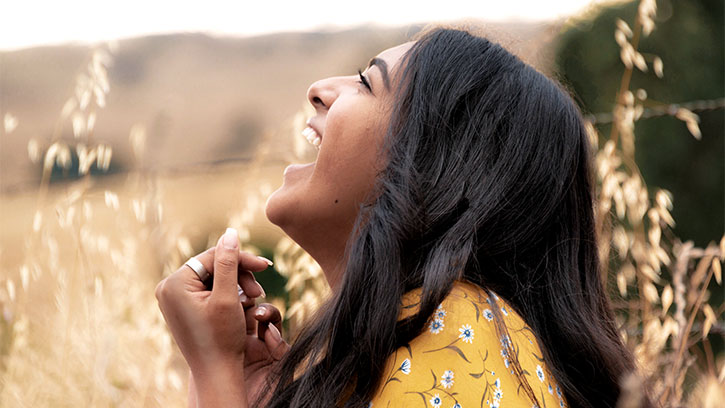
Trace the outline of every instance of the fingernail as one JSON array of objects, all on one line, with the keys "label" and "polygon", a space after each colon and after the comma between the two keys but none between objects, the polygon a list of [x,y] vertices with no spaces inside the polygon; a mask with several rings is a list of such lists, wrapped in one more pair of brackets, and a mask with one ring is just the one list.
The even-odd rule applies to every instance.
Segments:
[{"label": "fingernail", "polygon": [[279,331],[275,325],[271,324],[269,324],[269,329],[272,334],[272,335],[276,341],[281,341],[281,335]]},{"label": "fingernail", "polygon": [[239,301],[243,303],[244,301],[245,303],[248,299],[247,295],[245,293],[241,293],[240,295],[239,293]]},{"label": "fingernail", "polygon": [[257,258],[267,263],[269,267],[270,266],[273,266],[273,262],[270,260],[266,258],[261,256],[257,256]]},{"label": "fingernail", "polygon": [[266,298],[266,294],[262,286],[257,282],[255,282],[259,288],[261,292],[261,293],[260,297],[265,298]]},{"label": "fingernail", "polygon": [[265,314],[266,310],[266,308],[262,307],[258,307],[256,311],[255,310],[255,315],[259,316],[263,316]]},{"label": "fingernail", "polygon": [[236,229],[232,228],[227,228],[222,238],[222,243],[225,249],[236,249],[238,246],[238,234]]}]

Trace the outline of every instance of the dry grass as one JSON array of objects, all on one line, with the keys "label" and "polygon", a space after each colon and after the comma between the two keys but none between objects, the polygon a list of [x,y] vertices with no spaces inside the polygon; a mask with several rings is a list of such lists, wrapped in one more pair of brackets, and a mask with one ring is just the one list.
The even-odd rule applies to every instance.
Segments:
[{"label": "dry grass", "polygon": [[[58,119],[56,129],[70,123],[75,131],[73,141],[61,140],[57,132],[48,141],[31,140],[28,145],[29,159],[43,165],[43,179],[37,193],[3,197],[0,274],[0,407],[71,406],[180,406],[185,405],[186,367],[167,330],[153,295],[154,284],[195,252],[211,245],[226,225],[237,227],[246,250],[257,251],[257,246],[275,247],[275,268],[288,279],[289,302],[272,298],[286,314],[293,332],[330,292],[315,261],[266,221],[261,211],[266,197],[279,182],[281,163],[271,161],[271,139],[261,144],[255,161],[182,176],[138,172],[99,180],[87,172],[93,165],[104,170],[112,159],[112,149],[93,140],[94,125],[110,89],[105,70],[114,53],[109,49],[95,51]],[[712,278],[721,286],[721,264],[725,251],[725,238],[703,249],[679,241],[672,233],[672,196],[665,190],[648,190],[634,159],[635,126],[647,93],[643,90],[630,90],[630,75],[635,68],[663,76],[663,61],[657,57],[645,57],[636,50],[639,38],[654,29],[654,1],[643,0],[634,27],[620,20],[615,34],[625,66],[612,133],[605,138],[590,127],[591,141],[597,149],[596,166],[598,181],[597,223],[604,274],[601,278],[618,290],[621,298],[615,300],[622,335],[637,357],[642,376],[625,379],[622,407],[638,407],[638,384],[645,383],[664,406],[713,406],[724,398],[725,363],[709,353],[708,335],[723,335],[722,315],[725,306],[712,304],[708,291]],[[81,180],[63,185],[50,184],[49,177],[54,164],[69,169],[72,149],[80,159]],[[138,161],[145,153],[146,131],[139,125],[130,129],[129,142]],[[697,116],[687,110],[676,114],[698,138]],[[306,156],[308,147],[298,136],[285,158]],[[4,133],[8,134],[22,124],[11,114],[4,114]],[[300,114],[284,132],[297,135],[304,114]],[[189,191],[203,195],[190,198]]]},{"label": "dry grass", "polygon": [[[205,173],[176,177],[133,172],[128,176],[96,178],[88,173],[92,166],[107,170],[112,154],[111,148],[93,141],[94,118],[101,113],[109,87],[105,80],[105,68],[112,55],[106,50],[96,50],[85,72],[79,75],[76,90],[61,111],[57,128],[70,121],[75,132],[73,141],[62,140],[56,132],[49,141],[29,140],[29,157],[43,167],[43,179],[37,193],[3,197],[2,268],[0,295],[0,371],[0,406],[14,407],[59,406],[180,406],[185,403],[186,367],[168,332],[153,295],[154,287],[164,274],[172,273],[185,259],[216,240],[207,232],[229,225],[238,227],[247,250],[258,251],[248,243],[252,233],[260,244],[273,246],[281,235],[277,229],[262,222],[261,206],[282,173],[280,164],[259,161],[214,169],[214,174]],[[53,166],[71,169],[71,149],[77,153],[80,180],[60,185],[49,183]],[[130,129],[129,140],[138,161],[145,154],[145,129],[139,125]],[[5,133],[11,133],[18,124],[10,113],[4,119]],[[189,191],[198,191],[204,196],[190,197]]]},{"label": "dry grass", "polygon": [[[721,264],[725,254],[725,237],[703,249],[694,247],[691,242],[682,242],[670,231],[675,222],[671,216],[672,196],[668,191],[656,189],[652,198],[634,157],[635,124],[642,114],[647,95],[644,89],[630,90],[630,80],[634,68],[646,73],[651,68],[658,77],[663,77],[663,61],[657,56],[645,56],[637,50],[639,39],[650,34],[655,26],[656,4],[654,0],[641,0],[633,29],[623,19],[617,22],[615,38],[621,49],[621,59],[625,67],[614,112],[614,123],[609,137],[603,138],[590,126],[591,141],[597,149],[596,168],[599,183],[597,209],[597,227],[604,282],[614,280],[621,296],[617,311],[623,338],[635,353],[642,378],[625,380],[625,389],[636,393],[638,388],[631,384],[641,381],[652,390],[653,395],[663,406],[674,407],[698,401],[707,407],[724,398],[725,362],[715,361],[707,336],[721,317],[725,306],[708,304],[710,281],[714,277],[721,286]],[[681,109],[674,115],[684,122],[694,138],[700,139],[697,114]],[[622,406],[637,406],[638,396],[630,393],[622,400]],[[697,382],[696,392],[688,393],[683,385],[687,379]],[[702,347],[710,354],[704,358],[698,358],[692,353]],[[723,328],[720,322],[715,335],[723,336]]]}]

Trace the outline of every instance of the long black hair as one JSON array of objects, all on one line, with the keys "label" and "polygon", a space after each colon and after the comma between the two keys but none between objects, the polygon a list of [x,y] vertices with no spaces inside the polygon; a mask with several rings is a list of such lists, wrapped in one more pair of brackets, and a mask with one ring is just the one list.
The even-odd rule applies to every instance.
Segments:
[{"label": "long black hair", "polygon": [[[385,141],[386,167],[379,175],[373,194],[362,206],[345,254],[343,280],[336,293],[302,332],[276,369],[269,407],[362,407],[375,395],[387,357],[418,335],[437,305],[448,295],[455,280],[467,280],[504,298],[536,333],[546,362],[571,407],[614,406],[620,393],[620,379],[634,369],[633,358],[619,338],[606,292],[601,281],[594,223],[591,151],[579,111],[571,99],[558,85],[495,43],[464,31],[438,28],[421,35],[402,59],[395,104]],[[419,287],[423,290],[418,314],[398,322],[402,294]]]}]

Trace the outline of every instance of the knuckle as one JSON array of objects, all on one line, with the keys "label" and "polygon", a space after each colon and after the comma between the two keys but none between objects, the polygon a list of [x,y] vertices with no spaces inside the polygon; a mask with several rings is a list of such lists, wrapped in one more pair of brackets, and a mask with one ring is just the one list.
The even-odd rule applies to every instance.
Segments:
[{"label": "knuckle", "polygon": [[210,303],[211,308],[216,312],[223,313],[235,310],[240,307],[240,305],[237,299],[224,297],[222,298],[213,299]]},{"label": "knuckle", "polygon": [[279,309],[274,305],[270,303],[262,303],[258,306],[263,307],[268,310],[274,312],[279,312]]},{"label": "knuckle", "polygon": [[230,257],[226,256],[222,256],[218,258],[217,257],[217,262],[218,266],[224,268],[228,269],[232,268],[236,268],[237,264],[237,259]]}]

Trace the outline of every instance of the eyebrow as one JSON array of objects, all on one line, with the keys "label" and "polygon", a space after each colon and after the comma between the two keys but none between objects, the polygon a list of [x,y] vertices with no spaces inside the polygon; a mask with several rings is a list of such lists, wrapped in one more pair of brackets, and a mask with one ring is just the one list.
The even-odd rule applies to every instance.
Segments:
[{"label": "eyebrow", "polygon": [[389,80],[387,63],[383,60],[379,58],[373,58],[369,61],[368,68],[372,67],[373,65],[377,65],[382,75],[383,81],[386,89],[390,90],[390,84]]}]

